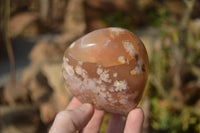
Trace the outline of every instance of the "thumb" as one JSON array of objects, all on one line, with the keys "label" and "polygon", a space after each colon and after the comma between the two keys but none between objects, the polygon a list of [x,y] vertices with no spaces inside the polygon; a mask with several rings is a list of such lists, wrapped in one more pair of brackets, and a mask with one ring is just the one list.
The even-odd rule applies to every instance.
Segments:
[{"label": "thumb", "polygon": [[49,132],[50,133],[73,133],[84,128],[92,117],[94,112],[94,109],[91,104],[83,104],[82,106],[76,109],[70,110],[66,110],[59,113],[58,113],[52,126]]}]

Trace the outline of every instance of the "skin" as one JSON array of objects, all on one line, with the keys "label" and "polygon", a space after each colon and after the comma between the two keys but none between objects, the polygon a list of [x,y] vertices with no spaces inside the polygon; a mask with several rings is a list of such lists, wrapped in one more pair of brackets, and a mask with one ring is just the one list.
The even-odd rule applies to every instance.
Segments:
[{"label": "skin", "polygon": [[[78,132],[83,133],[99,133],[100,129],[103,119],[104,115],[104,111],[99,110],[95,110],[93,106],[90,104],[83,104],[75,98],[74,97],[68,106],[64,111],[58,113],[49,132],[50,133],[74,133],[78,131]],[[111,114],[111,117],[108,126],[107,133],[123,133],[121,132],[128,133],[141,133],[144,119],[144,114],[141,108],[136,108],[129,112],[127,119],[125,118],[127,117],[116,114]]]}]

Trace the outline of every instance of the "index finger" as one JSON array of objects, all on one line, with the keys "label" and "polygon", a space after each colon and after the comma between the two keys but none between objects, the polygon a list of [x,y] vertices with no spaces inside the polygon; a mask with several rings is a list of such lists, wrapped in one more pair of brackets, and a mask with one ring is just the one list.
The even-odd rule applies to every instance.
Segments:
[{"label": "index finger", "polygon": [[71,101],[68,105],[66,109],[67,110],[69,110],[77,108],[81,106],[82,104],[77,98],[73,97]]}]

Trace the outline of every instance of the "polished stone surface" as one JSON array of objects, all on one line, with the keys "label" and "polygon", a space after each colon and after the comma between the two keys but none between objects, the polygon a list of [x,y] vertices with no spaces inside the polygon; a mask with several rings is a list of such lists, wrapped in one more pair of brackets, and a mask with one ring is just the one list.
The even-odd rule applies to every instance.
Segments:
[{"label": "polished stone surface", "polygon": [[63,73],[67,86],[76,97],[83,103],[88,102],[93,104],[98,109],[102,109],[109,112],[121,114],[126,114],[132,109],[136,107],[140,100],[142,96],[143,92],[147,79],[149,68],[148,56],[145,48],[143,44],[139,38],[128,30],[120,28],[106,28],[91,32],[72,43],[66,51],[63,60]]}]

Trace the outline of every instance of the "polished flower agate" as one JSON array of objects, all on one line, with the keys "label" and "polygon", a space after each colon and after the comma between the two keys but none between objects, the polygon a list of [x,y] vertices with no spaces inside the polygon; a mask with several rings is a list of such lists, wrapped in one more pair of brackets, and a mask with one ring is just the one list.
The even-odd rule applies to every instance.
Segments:
[{"label": "polished flower agate", "polygon": [[145,86],[147,79],[149,68],[148,56],[145,48],[142,42],[136,35],[125,29],[119,28],[107,28],[103,29],[100,29],[89,33],[72,43],[65,52],[63,59],[63,73],[66,85],[70,89],[74,96],[78,98],[82,103],[90,103],[94,105],[97,109],[101,109],[112,113],[123,114],[127,114],[131,110],[136,107],[140,100],[142,96]]}]

